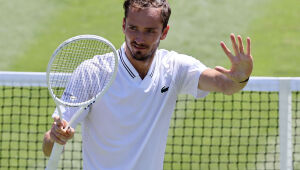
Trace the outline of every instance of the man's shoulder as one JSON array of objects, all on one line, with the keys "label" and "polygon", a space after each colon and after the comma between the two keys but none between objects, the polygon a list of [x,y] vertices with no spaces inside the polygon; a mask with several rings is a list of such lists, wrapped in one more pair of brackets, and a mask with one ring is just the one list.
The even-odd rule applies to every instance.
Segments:
[{"label": "man's shoulder", "polygon": [[205,66],[202,62],[195,58],[191,56],[185,54],[179,53],[175,51],[169,51],[164,49],[160,49],[159,51],[158,49],[158,57],[161,64],[167,67],[173,66],[173,68],[178,68],[176,69],[184,68],[197,65],[200,67],[200,66],[204,68]]},{"label": "man's shoulder", "polygon": [[160,60],[166,62],[185,62],[187,60],[192,60],[190,59],[194,60],[194,58],[188,55],[179,53],[175,51],[171,51],[164,49],[159,49],[157,54],[158,54],[159,61]]},{"label": "man's shoulder", "polygon": [[179,55],[178,53],[174,51],[170,51],[165,49],[160,49],[157,51],[157,55],[160,60],[166,61],[170,61],[174,60],[177,56],[178,55]]},{"label": "man's shoulder", "polygon": [[159,49],[158,48],[157,53],[160,57],[163,57],[168,55],[172,52],[171,51],[164,49]]},{"label": "man's shoulder", "polygon": [[170,71],[172,72],[178,70],[180,67],[181,64],[182,66],[184,62],[185,64],[186,57],[188,57],[187,55],[181,54],[175,51],[171,51],[163,49],[159,49],[157,52],[157,64],[161,65],[160,66],[160,68],[164,68],[164,71],[168,70],[170,73]]}]

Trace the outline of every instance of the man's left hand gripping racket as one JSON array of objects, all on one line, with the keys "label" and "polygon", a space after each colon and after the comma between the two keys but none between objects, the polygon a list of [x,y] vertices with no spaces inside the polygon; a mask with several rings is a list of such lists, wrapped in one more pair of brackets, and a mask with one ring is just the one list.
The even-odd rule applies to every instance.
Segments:
[{"label": "man's left hand gripping racket", "polygon": [[[78,118],[80,117],[81,113],[97,100],[107,91],[116,77],[118,62],[118,55],[114,46],[107,40],[101,37],[93,35],[80,35],[69,39],[62,43],[54,52],[49,62],[47,70],[47,82],[49,91],[55,102],[60,119],[64,118],[63,113],[67,113],[73,111],[72,116],[69,122],[69,126],[73,127]],[[61,154],[63,150],[63,145],[57,144],[55,141],[46,169],[51,170],[57,169]],[[74,109],[74,107],[78,107],[80,109]]]}]

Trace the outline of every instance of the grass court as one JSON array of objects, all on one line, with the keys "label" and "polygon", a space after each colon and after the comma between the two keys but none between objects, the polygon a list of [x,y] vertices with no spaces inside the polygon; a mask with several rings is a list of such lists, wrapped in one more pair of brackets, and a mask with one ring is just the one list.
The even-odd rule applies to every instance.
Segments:
[{"label": "grass court", "polygon": [[[229,97],[218,94],[211,94],[204,99],[197,100],[184,96],[179,97],[169,133],[164,169],[228,169],[232,170],[253,169],[278,169],[278,112],[278,93],[254,93],[242,92]],[[299,53],[300,41],[300,0],[253,0],[249,1],[235,0],[218,1],[214,0],[184,0],[180,1],[170,0],[172,11],[170,22],[170,29],[167,39],[161,42],[161,48],[172,50],[190,55],[198,59],[209,67],[220,65],[230,68],[229,61],[219,45],[219,41],[224,41],[232,50],[229,37],[230,33],[239,34],[243,37],[250,36],[252,40],[252,54],[254,58],[254,67],[253,76],[295,77],[300,75],[300,58]],[[14,71],[45,72],[50,57],[58,45],[66,39],[79,34],[95,34],[108,38],[118,49],[125,40],[121,29],[123,15],[122,0],[91,0],[87,1],[75,0],[46,0],[8,1],[0,0],[0,20],[1,24],[0,31],[0,71]],[[47,160],[41,151],[43,134],[50,126],[52,121],[50,117],[54,107],[53,100],[49,98],[47,89],[26,88],[22,89],[16,89],[9,87],[0,87],[0,132],[0,169],[6,169],[10,165],[10,169],[43,169]],[[70,169],[78,169],[80,165],[80,144],[73,142],[66,150],[62,164]],[[300,164],[294,163],[294,169],[300,168]],[[79,134],[75,139],[81,139]],[[75,153],[68,152],[75,149]]]}]

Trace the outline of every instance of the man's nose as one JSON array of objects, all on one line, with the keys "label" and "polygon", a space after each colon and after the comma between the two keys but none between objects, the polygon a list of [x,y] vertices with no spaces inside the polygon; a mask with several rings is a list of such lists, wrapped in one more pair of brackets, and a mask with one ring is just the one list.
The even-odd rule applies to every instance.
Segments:
[{"label": "man's nose", "polygon": [[144,33],[140,32],[138,32],[135,38],[136,43],[141,44],[145,42],[145,37]]}]

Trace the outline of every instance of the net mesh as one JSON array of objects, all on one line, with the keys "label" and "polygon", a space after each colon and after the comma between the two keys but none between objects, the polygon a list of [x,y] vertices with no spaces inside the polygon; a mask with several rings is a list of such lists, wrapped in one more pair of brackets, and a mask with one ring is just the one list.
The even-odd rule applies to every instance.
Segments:
[{"label": "net mesh", "polygon": [[293,111],[292,118],[292,124],[293,142],[293,163],[294,169],[300,169],[300,91],[298,91],[293,93],[292,104],[292,113]]},{"label": "net mesh", "polygon": [[270,92],[242,92],[231,96],[225,96],[221,94],[214,93],[203,100],[195,100],[186,96],[178,100],[176,109],[169,135],[168,148],[166,153],[165,166],[166,169],[209,169],[213,170],[218,169],[226,170],[257,169],[269,170],[279,169],[279,147],[278,124],[278,93]]},{"label": "net mesh", "polygon": [[[278,98],[278,92],[264,92],[244,91],[231,96],[226,96],[219,93],[212,93],[203,99],[197,100],[189,96],[181,96],[178,98],[176,108],[171,121],[164,162],[164,169],[180,170],[184,169],[227,170],[258,169],[264,170],[271,169],[269,170],[279,169]],[[48,160],[43,154],[42,149],[42,142],[44,134],[51,127],[52,121],[51,115],[54,110],[55,104],[50,96],[46,87],[22,87],[0,86],[0,169],[44,169]],[[60,162],[60,168],[65,169],[82,169],[80,126],[76,128],[77,132],[73,140],[68,143],[64,153]],[[300,117],[300,92],[293,92],[293,149],[293,163],[294,169],[300,169],[299,160],[300,162],[300,129],[299,125]]]}]

